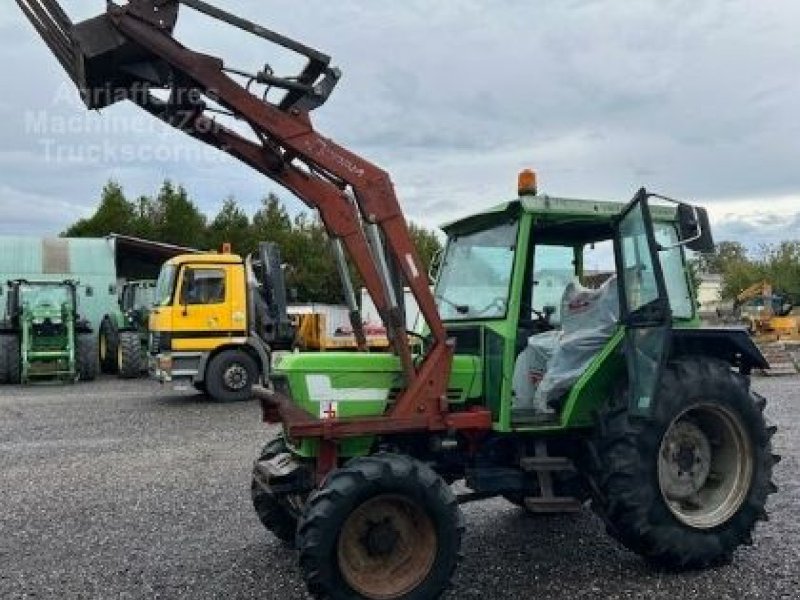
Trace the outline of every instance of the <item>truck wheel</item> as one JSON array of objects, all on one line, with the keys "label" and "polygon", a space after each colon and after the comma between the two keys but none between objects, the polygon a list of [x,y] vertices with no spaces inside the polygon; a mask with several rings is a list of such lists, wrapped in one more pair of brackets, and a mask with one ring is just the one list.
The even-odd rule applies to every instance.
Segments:
[{"label": "truck wheel", "polygon": [[76,369],[79,380],[84,381],[93,381],[97,376],[99,368],[98,353],[98,343],[93,333],[78,334],[76,361]]},{"label": "truck wheel", "polygon": [[213,399],[223,402],[231,402],[249,400],[252,396],[252,388],[258,376],[258,369],[255,362],[247,353],[237,350],[228,350],[220,353],[212,359],[207,369],[205,380],[208,392]]},{"label": "truck wheel", "polygon": [[0,383],[15,384],[19,384],[21,379],[21,361],[20,346],[18,338],[13,335],[0,336]]},{"label": "truck wheel", "polygon": [[[280,540],[287,543],[294,543],[296,535],[298,518],[298,508],[303,502],[293,502],[288,498],[279,496],[264,488],[259,484],[255,472],[251,484],[251,496],[254,507],[259,519],[266,529],[273,533]],[[257,461],[269,460],[287,451],[286,444],[283,435],[279,434],[267,443],[263,448]]]},{"label": "truck wheel", "polygon": [[298,546],[301,569],[311,595],[318,599],[351,600],[363,598],[374,600],[425,600],[438,598],[448,587],[459,558],[464,524],[463,517],[456,498],[445,482],[427,466],[408,457],[389,454],[380,454],[355,460],[329,474],[322,487],[311,494],[304,509],[298,529]]},{"label": "truck wheel", "polygon": [[119,333],[119,339],[116,362],[117,362],[117,371],[120,378],[125,379],[131,379],[140,377],[144,368],[141,341],[138,332],[124,331]]},{"label": "truck wheel", "polygon": [[106,317],[101,324],[98,344],[99,348],[99,356],[100,368],[103,373],[110,374],[116,374],[118,369],[117,357],[119,342],[119,333],[116,324]]},{"label": "truck wheel", "polygon": [[757,521],[767,519],[765,504],[768,495],[778,490],[771,480],[773,467],[780,458],[771,454],[771,438],[776,428],[767,426],[763,414],[765,400],[751,392],[746,378],[732,371],[727,363],[712,358],[685,358],[670,363],[663,373],[653,415],[649,419],[631,418],[625,398],[602,415],[590,446],[596,497],[593,504],[608,525],[609,533],[628,548],[657,564],[671,568],[700,568],[727,562],[739,545],[752,543],[751,536]]}]

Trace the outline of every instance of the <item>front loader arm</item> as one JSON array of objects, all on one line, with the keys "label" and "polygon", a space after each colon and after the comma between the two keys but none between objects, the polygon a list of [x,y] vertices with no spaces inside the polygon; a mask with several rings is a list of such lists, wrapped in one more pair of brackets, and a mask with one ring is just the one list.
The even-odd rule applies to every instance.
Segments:
[{"label": "front loader arm", "polygon": [[[404,429],[453,428],[452,420],[445,421],[447,388],[453,352],[419,258],[388,174],[369,162],[315,131],[308,113],[325,102],[340,74],[329,66],[328,56],[197,0],[130,0],[124,7],[109,2],[107,13],[74,26],[55,0],[15,0],[78,86],[88,108],[100,108],[121,100],[129,100],[166,123],[237,158],[288,189],[319,214],[333,242],[344,245],[384,321],[395,352],[400,358],[407,384],[386,418],[405,422]],[[221,59],[194,51],[180,44],[172,35],[180,3],[308,57],[309,63],[297,78],[279,78],[268,67],[243,84],[234,77],[244,73],[226,67]],[[424,357],[415,364],[410,351],[401,300],[403,286],[408,285],[430,330],[432,343]],[[286,409],[282,414],[292,434],[293,419],[299,435],[335,437],[369,431],[353,422],[322,422],[301,417]],[[217,122],[213,103],[250,126],[254,139]],[[286,95],[277,103],[253,92],[253,82],[286,90]],[[469,422],[489,427],[488,415],[474,416]],[[162,101],[151,92],[168,89],[170,98]]]}]

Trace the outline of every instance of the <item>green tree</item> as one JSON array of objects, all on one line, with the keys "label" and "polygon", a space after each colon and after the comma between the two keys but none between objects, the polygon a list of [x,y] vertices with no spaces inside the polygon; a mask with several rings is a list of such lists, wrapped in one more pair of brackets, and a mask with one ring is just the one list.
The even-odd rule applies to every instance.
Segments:
[{"label": "green tree", "polygon": [[262,207],[254,214],[252,222],[252,236],[256,242],[265,241],[271,241],[280,244],[284,243],[292,233],[293,229],[292,219],[281,200],[275,194],[270,194],[262,200]]},{"label": "green tree", "polygon": [[196,205],[189,199],[185,189],[181,186],[176,187],[168,180],[163,184],[155,201],[152,213],[154,220],[154,236],[156,240],[173,244],[202,249],[207,247],[207,226],[206,217],[201,213]]},{"label": "green tree", "polygon": [[100,205],[94,214],[87,219],[81,219],[66,229],[62,235],[66,237],[103,237],[111,233],[126,234],[133,234],[135,207],[126,200],[122,187],[112,180],[105,185],[101,194]]},{"label": "green tree", "polygon": [[441,252],[443,247],[435,231],[410,223],[409,226],[410,233],[427,273],[429,272],[432,263],[437,254]]},{"label": "green tree", "polygon": [[244,255],[254,251],[254,243],[251,235],[250,220],[247,214],[241,209],[234,198],[230,197],[225,200],[221,209],[209,226],[207,237],[210,247],[219,249],[226,242],[231,244],[234,252]]}]

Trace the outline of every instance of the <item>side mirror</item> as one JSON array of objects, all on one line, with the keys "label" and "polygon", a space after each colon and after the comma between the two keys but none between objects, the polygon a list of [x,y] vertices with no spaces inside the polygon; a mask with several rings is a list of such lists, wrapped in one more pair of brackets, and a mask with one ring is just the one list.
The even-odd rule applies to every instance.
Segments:
[{"label": "side mirror", "polygon": [[713,252],[714,248],[714,242],[712,237],[708,215],[706,209],[682,203],[678,205],[677,214],[680,243],[684,245],[689,249],[697,252],[706,253]]}]

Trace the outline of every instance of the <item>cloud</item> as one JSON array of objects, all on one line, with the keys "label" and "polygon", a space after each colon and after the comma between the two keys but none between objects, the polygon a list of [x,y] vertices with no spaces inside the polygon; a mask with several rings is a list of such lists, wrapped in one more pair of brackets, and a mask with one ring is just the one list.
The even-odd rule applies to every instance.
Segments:
[{"label": "cloud", "polygon": [[[793,233],[784,227],[762,224],[749,213],[786,217],[800,212],[800,119],[797,115],[800,81],[796,76],[798,3],[786,0],[755,4],[741,1],[656,2],[476,0],[385,2],[346,0],[342,2],[271,0],[255,11],[251,0],[216,0],[218,4],[330,53],[345,76],[328,104],[313,115],[319,129],[390,171],[408,216],[431,226],[512,197],[518,169],[530,166],[539,170],[542,189],[553,195],[626,199],[641,185],[672,195],[696,200],[712,208],[718,236],[758,235],[759,239],[776,239]],[[115,177],[133,194],[152,193],[165,176],[185,184],[205,211],[213,213],[231,192],[253,210],[261,196],[277,187],[242,166],[196,150],[199,144],[148,120],[132,107],[116,106],[99,114],[86,113],[59,92],[66,79],[14,5],[0,7],[0,55],[15,86],[0,97],[0,168],[9,189],[54,203],[64,202],[81,213],[91,209],[106,178]],[[268,47],[185,11],[178,30],[183,40],[204,50],[224,53],[228,65],[257,71],[268,61],[280,74],[298,67],[298,61],[279,56]],[[44,110],[51,116],[82,119],[79,131],[47,136],[32,133],[24,115]],[[63,213],[61,223],[32,212],[26,226],[32,232],[63,228],[72,217]],[[43,140],[53,138],[79,160],[51,161]],[[76,151],[108,146],[131,149],[130,160],[106,151],[95,161]],[[64,1],[72,13],[84,17],[95,12],[89,2]],[[102,129],[110,120],[129,125],[126,131]],[[147,160],[160,148],[165,160]],[[0,219],[0,233],[10,231]]]}]

